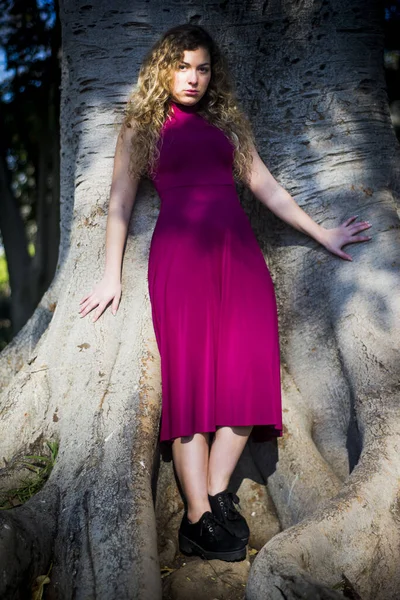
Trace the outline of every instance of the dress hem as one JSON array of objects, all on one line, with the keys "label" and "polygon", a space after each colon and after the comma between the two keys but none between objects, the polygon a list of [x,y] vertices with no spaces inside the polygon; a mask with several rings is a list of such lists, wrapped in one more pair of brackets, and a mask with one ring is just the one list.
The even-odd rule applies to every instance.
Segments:
[{"label": "dress hem", "polygon": [[252,425],[253,428],[250,434],[254,441],[267,441],[270,439],[274,439],[283,436],[283,427],[279,427],[275,424],[245,424],[241,423],[240,425],[224,424],[216,425],[214,429],[210,429],[201,431],[193,431],[189,433],[181,434],[169,437],[163,439],[159,438],[160,443],[168,444],[172,444],[173,441],[179,437],[189,437],[197,433],[215,433],[217,427],[244,427]]}]

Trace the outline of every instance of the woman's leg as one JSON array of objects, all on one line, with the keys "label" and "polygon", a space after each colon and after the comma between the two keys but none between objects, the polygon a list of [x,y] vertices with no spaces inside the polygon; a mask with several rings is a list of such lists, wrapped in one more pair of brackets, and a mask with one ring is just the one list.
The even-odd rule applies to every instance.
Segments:
[{"label": "woman's leg", "polygon": [[242,453],[253,426],[242,426],[232,427],[225,426],[217,428],[212,444],[209,457],[208,470],[208,493],[212,496],[224,490],[228,487],[229,481],[235,467]]},{"label": "woman's leg", "polygon": [[208,499],[208,489],[207,485],[209,450],[209,432],[205,433],[197,433],[191,436],[176,438],[173,442],[172,449],[174,465],[184,494],[187,502],[188,511],[187,516],[192,523],[197,522],[205,511],[212,511]]}]

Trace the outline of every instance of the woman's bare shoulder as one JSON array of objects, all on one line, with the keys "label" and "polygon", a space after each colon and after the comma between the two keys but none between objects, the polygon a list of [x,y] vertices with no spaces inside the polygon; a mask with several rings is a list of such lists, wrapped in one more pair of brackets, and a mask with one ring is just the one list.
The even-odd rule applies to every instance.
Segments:
[{"label": "woman's bare shoulder", "polygon": [[119,135],[120,139],[124,142],[130,144],[137,130],[138,125],[136,120],[132,119],[126,120],[122,123],[120,128]]},{"label": "woman's bare shoulder", "polygon": [[131,177],[130,166],[133,149],[132,141],[135,135],[137,124],[133,121],[128,122],[125,120],[120,125],[120,127],[117,139],[114,158],[114,163],[113,186],[121,186],[125,189],[130,189],[134,190],[133,184],[136,183],[139,178]]}]

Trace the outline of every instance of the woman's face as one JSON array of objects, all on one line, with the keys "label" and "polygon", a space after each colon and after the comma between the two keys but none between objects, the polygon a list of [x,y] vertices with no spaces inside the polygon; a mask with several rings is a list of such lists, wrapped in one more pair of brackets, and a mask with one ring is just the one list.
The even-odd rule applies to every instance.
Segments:
[{"label": "woman's face", "polygon": [[211,77],[211,66],[209,53],[207,49],[201,47],[197,49],[189,51],[185,49],[183,59],[172,72],[171,91],[172,100],[185,105],[194,105],[202,98],[206,91]]}]

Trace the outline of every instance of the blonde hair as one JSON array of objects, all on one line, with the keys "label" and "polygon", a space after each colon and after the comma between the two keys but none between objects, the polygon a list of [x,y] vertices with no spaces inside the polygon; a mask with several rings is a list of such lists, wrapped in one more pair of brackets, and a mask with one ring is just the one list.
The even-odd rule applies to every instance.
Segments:
[{"label": "blonde hair", "polygon": [[233,176],[237,179],[245,182],[249,181],[250,169],[252,161],[251,146],[254,142],[254,137],[249,120],[238,104],[227,64],[217,45],[205,29],[197,25],[183,24],[170,29],[157,41],[146,55],[139,72],[138,79],[129,97],[124,110],[123,125],[134,128],[136,133],[132,137],[132,150],[129,170],[132,175],[138,177],[142,176],[153,177],[160,154],[157,144],[163,124],[170,111],[172,73],[182,60],[185,50],[195,50],[201,47],[209,51],[211,64],[211,77],[206,92],[198,103],[197,113],[222,130],[232,142],[235,148],[234,153]]}]

